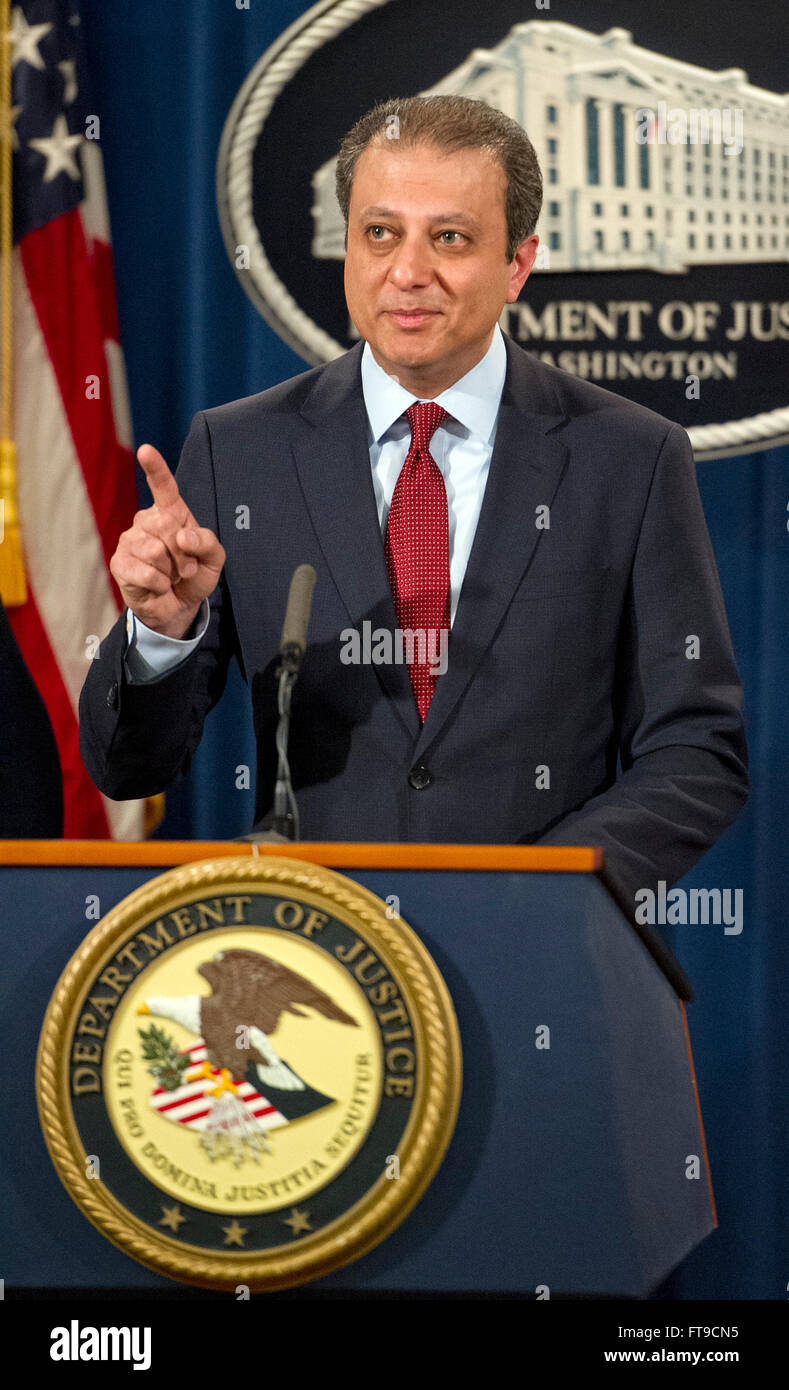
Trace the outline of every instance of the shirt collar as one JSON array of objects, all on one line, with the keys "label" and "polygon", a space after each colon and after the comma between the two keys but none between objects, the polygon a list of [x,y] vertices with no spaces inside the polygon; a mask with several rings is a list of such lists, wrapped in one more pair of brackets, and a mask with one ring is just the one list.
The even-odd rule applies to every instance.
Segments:
[{"label": "shirt collar", "polygon": [[[434,399],[472,434],[488,442],[491,436],[498,411],[506,374],[507,360],[503,335],[497,322],[490,346],[483,358],[467,373]],[[361,363],[362,386],[366,410],[373,440],[378,441],[411,404],[420,399],[396,382],[375,360],[369,343],[365,342]]]}]

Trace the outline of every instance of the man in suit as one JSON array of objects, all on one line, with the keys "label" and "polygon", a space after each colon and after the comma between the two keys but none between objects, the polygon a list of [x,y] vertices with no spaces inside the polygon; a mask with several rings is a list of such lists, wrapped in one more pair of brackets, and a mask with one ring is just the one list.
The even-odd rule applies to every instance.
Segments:
[{"label": "man in suit", "polygon": [[[677,881],[735,817],[748,791],[741,690],[687,436],[679,426],[624,399],[538,362],[500,332],[503,304],[515,302],[535,260],[542,185],[534,150],[520,127],[487,105],[457,96],[391,101],[364,116],[342,143],[337,192],[347,223],[346,298],[363,342],[339,358],[256,395],[195,416],[175,480],[155,448],[138,451],[154,500],[121,538],[111,566],[128,607],[90,666],[80,705],[83,759],[99,788],[118,799],[156,793],[187,768],[235,653],[251,690],[258,750],[256,816],[272,805],[277,652],[288,587],[295,564],[309,562],[318,573],[308,652],[295,690],[290,759],[305,839],[602,845],[608,881],[627,912],[637,889]],[[449,633],[447,671],[439,676],[416,646],[409,662],[348,664],[348,633],[420,629]]]}]

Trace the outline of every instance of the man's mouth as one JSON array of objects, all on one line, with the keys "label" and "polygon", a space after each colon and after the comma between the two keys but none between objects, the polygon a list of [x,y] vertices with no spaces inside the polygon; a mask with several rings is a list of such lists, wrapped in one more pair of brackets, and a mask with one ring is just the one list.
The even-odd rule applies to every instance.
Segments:
[{"label": "man's mouth", "polygon": [[388,316],[392,317],[399,325],[408,327],[412,326],[416,326],[436,316],[438,311],[423,309],[415,309],[411,310],[396,310],[386,311]]}]

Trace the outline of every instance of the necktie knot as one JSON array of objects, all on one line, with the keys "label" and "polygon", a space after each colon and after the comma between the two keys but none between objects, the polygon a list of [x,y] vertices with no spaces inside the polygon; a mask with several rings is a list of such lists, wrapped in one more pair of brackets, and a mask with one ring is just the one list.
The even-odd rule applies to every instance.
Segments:
[{"label": "necktie knot", "polygon": [[407,409],[406,414],[411,428],[412,444],[422,451],[427,451],[432,436],[447,414],[446,410],[434,401],[415,402]]}]

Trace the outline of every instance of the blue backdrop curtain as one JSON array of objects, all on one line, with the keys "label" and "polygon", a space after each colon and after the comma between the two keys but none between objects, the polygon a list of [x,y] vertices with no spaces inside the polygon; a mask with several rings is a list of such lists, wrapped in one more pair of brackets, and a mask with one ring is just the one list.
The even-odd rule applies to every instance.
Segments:
[{"label": "blue backdrop curtain", "polygon": [[[720,573],[745,694],[754,792],[742,816],[682,884],[744,890],[744,931],[737,937],[711,925],[674,928],[671,942],[697,991],[688,1013],[721,1226],[659,1291],[664,1298],[786,1299],[789,1286],[789,1077],[786,994],[789,971],[787,840],[787,742],[789,543],[789,448],[698,465],[699,483]],[[189,0],[188,4],[164,5],[158,0],[82,0],[83,28],[106,169],[122,333],[137,443],[152,441],[174,466],[193,413],[265,388],[305,369],[306,364],[270,329],[243,294],[222,244],[215,202],[214,164],[224,120],[244,78],[261,54],[307,6],[296,0],[251,0],[250,10],[238,10],[233,0]],[[210,716],[189,779],[168,792],[163,837],[232,838],[252,825],[253,792],[236,788],[236,767],[256,765],[246,689],[234,667],[221,705]]]}]

